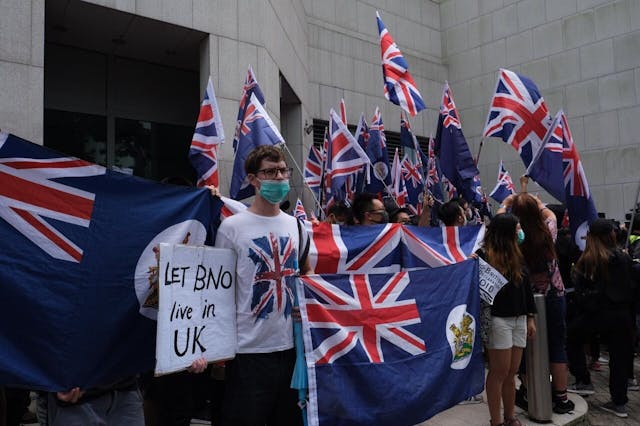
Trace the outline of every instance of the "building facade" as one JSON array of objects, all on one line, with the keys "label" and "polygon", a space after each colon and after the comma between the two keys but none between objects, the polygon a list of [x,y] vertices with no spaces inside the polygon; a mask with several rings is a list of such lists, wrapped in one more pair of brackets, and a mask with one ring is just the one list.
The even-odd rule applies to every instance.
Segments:
[{"label": "building facade", "polygon": [[[232,139],[243,82],[250,64],[266,97],[267,110],[280,129],[295,160],[301,166],[313,140],[313,119],[327,120],[329,109],[345,99],[349,124],[355,124],[363,111],[369,120],[376,106],[381,108],[386,129],[398,131],[400,109],[384,99],[375,13],[377,9],[404,55],[428,109],[410,120],[415,133],[424,137],[434,133],[444,80],[449,80],[472,153],[477,154],[498,69],[504,67],[531,77],[538,85],[553,115],[561,108],[567,113],[598,210],[620,220],[633,205],[640,175],[640,0],[599,1],[595,0],[89,0],[0,0],[0,128],[32,141],[141,176],[157,179],[170,176],[194,174],[185,160],[205,83],[211,74],[227,136],[221,152],[221,190],[227,193],[233,160]],[[515,151],[499,140],[485,140],[478,164],[486,191],[494,185],[500,159],[516,178],[525,171]],[[300,196],[309,208],[313,202],[296,175],[293,196]]]}]

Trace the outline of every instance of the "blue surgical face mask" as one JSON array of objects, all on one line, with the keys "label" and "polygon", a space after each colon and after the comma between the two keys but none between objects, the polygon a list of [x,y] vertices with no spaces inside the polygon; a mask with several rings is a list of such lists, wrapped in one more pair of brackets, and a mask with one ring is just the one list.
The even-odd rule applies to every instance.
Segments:
[{"label": "blue surgical face mask", "polygon": [[260,195],[267,201],[272,204],[279,204],[286,198],[290,188],[288,180],[260,180],[261,185],[259,191]]},{"label": "blue surgical face mask", "polygon": [[518,229],[517,232],[517,240],[518,244],[522,244],[524,242],[525,238],[525,234],[523,230],[522,229]]}]

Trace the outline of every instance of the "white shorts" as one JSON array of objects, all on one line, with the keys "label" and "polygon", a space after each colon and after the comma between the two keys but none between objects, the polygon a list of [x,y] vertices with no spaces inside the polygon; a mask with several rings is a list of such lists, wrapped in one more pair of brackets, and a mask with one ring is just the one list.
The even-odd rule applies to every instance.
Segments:
[{"label": "white shorts", "polygon": [[526,325],[526,315],[522,315],[517,317],[501,317],[491,316],[491,325],[489,333],[489,341],[487,347],[490,349],[509,349],[513,347],[518,347],[522,348],[526,347],[526,337],[527,332]]}]

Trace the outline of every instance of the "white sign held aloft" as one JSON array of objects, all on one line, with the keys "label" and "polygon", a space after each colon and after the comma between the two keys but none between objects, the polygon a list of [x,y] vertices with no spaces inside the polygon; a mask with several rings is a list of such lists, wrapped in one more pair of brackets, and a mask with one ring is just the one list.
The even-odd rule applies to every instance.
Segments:
[{"label": "white sign held aloft", "polygon": [[502,274],[481,258],[479,258],[479,282],[481,299],[490,305],[492,305],[495,297],[500,290],[508,281]]},{"label": "white sign held aloft", "polygon": [[235,273],[236,257],[232,250],[200,246],[177,245],[161,243],[159,261],[159,306],[157,324],[156,359],[155,375],[161,375],[185,369],[196,359],[203,358],[210,362],[234,358],[236,345],[236,316],[235,295],[236,277]]}]

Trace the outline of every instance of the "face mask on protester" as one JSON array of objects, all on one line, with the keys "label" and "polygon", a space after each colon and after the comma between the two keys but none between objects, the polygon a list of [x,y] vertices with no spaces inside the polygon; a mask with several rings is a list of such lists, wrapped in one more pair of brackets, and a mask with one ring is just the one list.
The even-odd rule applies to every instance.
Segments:
[{"label": "face mask on protester", "polygon": [[286,197],[290,189],[289,182],[288,180],[260,180],[261,185],[259,191],[260,195],[267,201],[272,204],[280,204]]},{"label": "face mask on protester", "polygon": [[380,212],[376,212],[376,214],[378,214],[380,218],[380,221],[374,223],[379,224],[385,224],[389,222],[389,215],[387,211],[382,211]]},{"label": "face mask on protester", "polygon": [[518,229],[520,230],[517,230],[517,241],[519,245],[523,243],[525,239],[525,234],[523,230],[522,229]]}]

